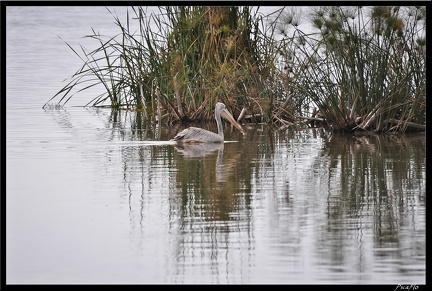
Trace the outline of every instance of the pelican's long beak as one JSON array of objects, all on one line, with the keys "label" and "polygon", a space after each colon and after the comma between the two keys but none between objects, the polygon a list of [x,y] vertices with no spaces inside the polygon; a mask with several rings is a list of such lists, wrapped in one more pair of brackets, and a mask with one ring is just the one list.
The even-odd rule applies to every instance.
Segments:
[{"label": "pelican's long beak", "polygon": [[239,123],[237,123],[237,122],[229,112],[227,109],[222,109],[221,112],[221,116],[227,120],[232,124],[243,134],[245,134],[245,131],[244,133],[243,129]]}]

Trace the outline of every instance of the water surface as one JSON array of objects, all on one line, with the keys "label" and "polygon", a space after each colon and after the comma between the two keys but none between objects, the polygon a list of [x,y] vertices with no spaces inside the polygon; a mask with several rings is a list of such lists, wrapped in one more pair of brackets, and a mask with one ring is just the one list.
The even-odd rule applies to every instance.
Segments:
[{"label": "water surface", "polygon": [[[246,136],[225,125],[226,140],[235,141],[212,147],[180,147],[168,142],[181,128],[174,126],[159,126],[146,123],[142,115],[134,112],[75,107],[41,109],[42,105],[64,85],[62,81],[78,69],[79,61],[57,35],[77,44],[94,27],[105,33],[118,33],[111,17],[104,7],[7,7],[6,198],[6,283],[229,283],[396,284],[425,284],[425,186],[426,176],[425,137],[420,135],[386,136],[356,136],[331,134],[320,129],[276,130],[265,125],[246,125]],[[77,103],[93,98],[90,92],[73,101]],[[200,125],[215,132],[215,125]],[[126,8],[115,7],[121,16]]]}]

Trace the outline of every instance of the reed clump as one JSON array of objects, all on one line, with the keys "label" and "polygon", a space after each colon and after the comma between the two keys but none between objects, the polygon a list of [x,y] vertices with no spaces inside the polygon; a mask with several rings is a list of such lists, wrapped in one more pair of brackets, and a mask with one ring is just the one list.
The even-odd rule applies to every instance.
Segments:
[{"label": "reed clump", "polygon": [[[73,95],[72,91],[84,85],[78,92],[97,85],[103,85],[104,93],[89,101],[85,106],[108,106],[115,109],[126,109],[144,111],[148,120],[166,120],[170,122],[214,119],[212,111],[216,101],[224,102],[236,116],[243,112],[253,112],[271,102],[260,102],[274,97],[268,82],[276,73],[274,50],[270,49],[272,40],[262,30],[264,17],[257,9],[253,10],[249,7],[168,6],[158,8],[158,13],[147,14],[144,7],[131,7],[132,14],[127,16],[127,23],[121,23],[118,17],[114,16],[116,24],[120,29],[120,33],[113,37],[106,37],[93,32],[89,37],[99,42],[100,48],[89,52],[82,48],[81,53],[68,45],[84,62],[82,68],[75,73],[71,81],[50,100],[59,99],[58,103],[65,104]],[[262,121],[268,114],[250,114],[243,117]],[[134,28],[129,20],[135,20]]]},{"label": "reed clump", "polygon": [[322,126],[335,131],[404,132],[408,130],[425,130],[426,69],[425,64],[426,52],[425,29],[426,8],[422,6],[412,7],[386,6],[367,7],[359,6],[315,7],[310,15],[310,22],[315,30],[311,32],[303,32],[301,24],[304,16],[293,8],[281,8],[266,16],[256,8],[247,7],[181,6],[158,7],[157,13],[148,13],[144,7],[131,7],[126,16],[126,24],[114,15],[115,22],[121,32],[108,38],[93,31],[87,37],[95,40],[100,47],[88,52],[83,46],[80,52],[67,44],[83,60],[83,65],[70,80],[47,104],[55,99],[62,106],[75,94],[96,86],[102,86],[103,93],[90,100],[85,106],[105,106],[115,109],[137,110],[143,112],[146,120],[171,123],[204,120],[213,120],[213,107],[216,102],[224,102],[238,120],[246,122],[266,122],[278,125],[282,128],[293,125]]},{"label": "reed clump", "polygon": [[292,33],[282,40],[285,61],[287,69],[286,77],[287,87],[292,98],[303,104],[313,104],[318,110],[311,120],[319,120],[333,130],[340,131],[348,131],[365,130],[379,132],[404,132],[408,130],[425,130],[426,71],[425,62],[426,55],[425,28],[426,8],[421,7],[378,6],[373,7],[316,7],[311,14],[311,22],[314,27],[314,32],[306,34],[296,26],[290,26]]}]

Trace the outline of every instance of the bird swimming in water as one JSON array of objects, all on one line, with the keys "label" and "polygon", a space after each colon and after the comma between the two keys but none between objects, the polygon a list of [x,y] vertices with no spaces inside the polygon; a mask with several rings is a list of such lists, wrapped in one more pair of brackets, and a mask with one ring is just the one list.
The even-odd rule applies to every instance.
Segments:
[{"label": "bird swimming in water", "polygon": [[200,128],[194,127],[190,127],[185,129],[177,134],[172,140],[176,141],[180,143],[224,143],[224,138],[223,127],[222,125],[221,116],[228,120],[232,124],[244,134],[244,132],[240,124],[236,122],[233,117],[226,108],[225,104],[218,102],[215,107],[215,117],[217,124],[218,132],[217,134],[213,132]]}]

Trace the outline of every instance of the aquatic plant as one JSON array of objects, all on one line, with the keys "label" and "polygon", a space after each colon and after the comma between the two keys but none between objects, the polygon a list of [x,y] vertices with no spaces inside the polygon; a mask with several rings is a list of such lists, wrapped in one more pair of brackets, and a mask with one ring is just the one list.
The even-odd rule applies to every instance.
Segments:
[{"label": "aquatic plant", "polygon": [[304,32],[301,24],[306,20],[303,13],[292,7],[278,9],[269,15],[263,15],[258,8],[243,7],[187,6],[158,7],[158,12],[149,14],[144,7],[131,7],[131,15],[127,12],[125,24],[114,14],[115,22],[121,32],[108,38],[93,31],[87,37],[96,40],[100,47],[89,52],[81,45],[81,52],[67,44],[84,63],[71,79],[45,106],[54,100],[62,106],[75,94],[96,86],[102,86],[103,93],[91,99],[85,106],[107,106],[111,108],[142,111],[147,121],[167,122],[171,123],[213,119],[212,110],[216,102],[224,102],[238,120],[276,124],[282,128],[296,124],[321,124],[330,130],[341,131],[371,130],[378,132],[403,132],[409,129],[425,130],[426,69],[425,64],[426,49],[425,32],[426,7],[422,6],[412,7],[387,6],[365,7],[331,6],[313,8],[309,19],[314,31]]},{"label": "aquatic plant", "polygon": [[[217,101],[225,103],[236,116],[242,111],[254,112],[257,105],[262,109],[264,102],[258,100],[273,98],[274,92],[268,88],[268,82],[276,73],[274,62],[276,57],[271,45],[272,40],[263,30],[263,15],[249,7],[168,6],[159,8],[158,13],[147,14],[144,7],[131,7],[133,14],[126,16],[127,22],[122,24],[118,17],[114,16],[116,25],[120,28],[120,33],[113,37],[102,36],[93,30],[93,34],[86,36],[99,42],[99,48],[90,52],[81,47],[81,52],[68,45],[85,63],[73,76],[70,82],[59,91],[49,102],[55,99],[61,104],[65,104],[75,94],[91,87],[102,85],[104,92],[86,104],[93,106],[108,106],[115,109],[143,110],[148,120],[159,120],[167,118],[170,122],[213,119],[212,110]],[[134,26],[131,20],[136,21]]]},{"label": "aquatic plant", "polygon": [[290,96],[302,104],[314,104],[318,109],[319,116],[317,120],[322,121],[333,130],[339,131],[368,130],[380,132],[403,132],[409,129],[425,129],[426,70],[425,63],[426,50],[425,41],[425,23],[426,11],[425,7],[408,7],[390,6],[368,7],[316,7],[311,14],[311,22],[314,28],[313,32],[307,34],[295,26],[291,26],[292,33],[281,39],[286,56],[284,60],[289,71],[286,78]]}]

